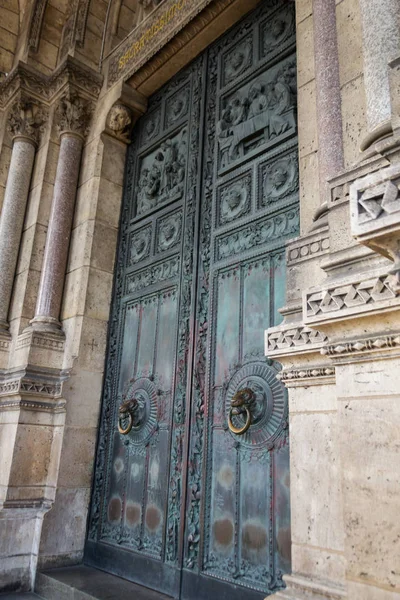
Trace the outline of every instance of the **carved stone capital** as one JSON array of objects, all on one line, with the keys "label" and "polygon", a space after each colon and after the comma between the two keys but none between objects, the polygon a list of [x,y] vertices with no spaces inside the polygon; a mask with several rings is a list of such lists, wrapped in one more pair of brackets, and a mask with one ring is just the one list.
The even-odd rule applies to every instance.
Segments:
[{"label": "carved stone capital", "polygon": [[119,102],[118,102],[113,105],[108,114],[106,122],[106,132],[116,138],[126,143],[130,142],[133,123],[133,114],[131,109]]},{"label": "carved stone capital", "polygon": [[66,133],[73,133],[85,138],[89,131],[91,118],[93,113],[93,104],[89,101],[83,98],[74,92],[67,91],[60,99],[56,109],[56,124],[59,134]]},{"label": "carved stone capital", "polygon": [[42,133],[44,132],[47,116],[47,112],[42,104],[36,101],[29,99],[18,99],[12,106],[8,118],[7,127],[13,137],[23,136],[29,139],[36,144],[38,144]]}]

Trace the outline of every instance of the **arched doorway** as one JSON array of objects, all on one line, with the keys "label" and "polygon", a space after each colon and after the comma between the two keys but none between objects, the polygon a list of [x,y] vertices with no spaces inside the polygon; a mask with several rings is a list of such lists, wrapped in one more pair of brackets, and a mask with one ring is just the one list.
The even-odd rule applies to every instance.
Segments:
[{"label": "arched doorway", "polygon": [[86,562],[177,598],[190,599],[222,598],[259,600],[282,586],[282,575],[290,569],[289,461],[286,390],[276,377],[279,367],[264,358],[264,330],[278,323],[285,295],[285,241],[299,233],[298,174],[295,101],[296,84],[294,4],[267,1],[211,47],[151,99],[148,112],[140,121],[128,157],[102,413]]}]

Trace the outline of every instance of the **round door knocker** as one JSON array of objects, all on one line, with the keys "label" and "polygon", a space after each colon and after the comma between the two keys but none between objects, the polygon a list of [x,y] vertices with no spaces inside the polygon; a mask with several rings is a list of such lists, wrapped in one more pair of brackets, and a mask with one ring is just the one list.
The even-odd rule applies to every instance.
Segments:
[{"label": "round door knocker", "polygon": [[[244,435],[249,429],[252,423],[252,417],[251,408],[255,401],[255,395],[252,389],[248,388],[241,389],[234,395],[232,399],[228,417],[228,426],[231,432],[236,435]],[[245,421],[244,426],[238,427],[233,424],[232,417],[243,415],[245,416]]]},{"label": "round door knocker", "polygon": [[[137,399],[133,398],[125,402],[120,406],[119,411],[118,430],[120,434],[124,435],[128,435],[131,431],[134,425],[137,427],[139,424],[138,420],[138,416],[139,404]],[[124,425],[124,421],[128,421],[125,427]]]}]

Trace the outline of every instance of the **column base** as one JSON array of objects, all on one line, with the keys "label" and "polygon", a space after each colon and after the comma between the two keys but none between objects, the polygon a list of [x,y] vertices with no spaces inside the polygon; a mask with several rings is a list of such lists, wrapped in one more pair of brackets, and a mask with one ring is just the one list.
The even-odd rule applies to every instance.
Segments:
[{"label": "column base", "polygon": [[0,321],[0,369],[6,369],[8,365],[9,353],[11,341],[11,336],[8,329],[3,329],[1,325],[5,322]]},{"label": "column base", "polygon": [[49,509],[50,505],[44,505],[37,507],[29,507],[19,506],[15,502],[13,507],[4,507],[0,511],[0,571],[2,575],[0,579],[0,592],[27,592],[33,589],[37,563],[41,529],[44,515]]},{"label": "column base", "polygon": [[62,326],[59,320],[55,318],[46,316],[35,316],[30,322],[31,327],[35,331],[47,332],[54,333],[58,333],[62,332]]},{"label": "column base", "polygon": [[273,598],[279,600],[345,600],[347,596],[343,587],[328,584],[324,584],[317,582],[305,577],[294,575],[286,575],[284,578],[287,588],[273,595]]}]

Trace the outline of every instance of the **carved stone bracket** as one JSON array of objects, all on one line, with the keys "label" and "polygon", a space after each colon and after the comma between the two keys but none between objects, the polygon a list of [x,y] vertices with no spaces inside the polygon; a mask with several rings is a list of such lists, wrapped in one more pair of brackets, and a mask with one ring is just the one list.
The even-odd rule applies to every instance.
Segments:
[{"label": "carved stone bracket", "polygon": [[390,288],[396,296],[400,295],[400,165],[395,164],[356,180],[352,185],[350,192],[351,224],[352,234],[358,242],[367,246],[393,261],[393,266],[389,271],[390,277],[388,281]]},{"label": "carved stone bracket", "polygon": [[129,143],[130,141],[133,123],[134,120],[132,110],[120,102],[118,102],[113,105],[108,114],[106,122],[106,133],[125,143]]},{"label": "carved stone bracket", "polygon": [[67,90],[60,99],[56,111],[56,120],[57,128],[60,134],[67,132],[74,133],[84,138],[85,138],[88,133],[90,125],[90,122],[94,107],[92,103],[86,99],[81,97],[75,92]]},{"label": "carved stone bracket", "polygon": [[327,336],[323,333],[300,324],[288,324],[267,330],[266,335],[266,343],[265,352],[268,357],[275,357],[283,354],[287,355],[297,353],[317,352],[327,340]]},{"label": "carved stone bracket", "polygon": [[41,134],[43,134],[48,113],[44,106],[36,101],[25,97],[17,100],[13,105],[8,116],[8,120],[7,127],[13,137],[24,137],[29,139],[37,145],[40,139]]}]

